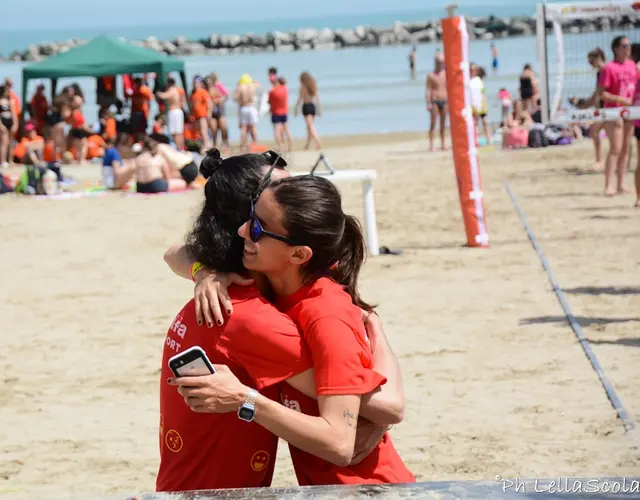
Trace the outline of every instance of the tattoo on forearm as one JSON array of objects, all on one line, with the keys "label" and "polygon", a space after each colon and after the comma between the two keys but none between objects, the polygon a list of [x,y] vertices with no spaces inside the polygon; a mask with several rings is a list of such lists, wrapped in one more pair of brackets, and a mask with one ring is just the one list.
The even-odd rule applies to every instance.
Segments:
[{"label": "tattoo on forearm", "polygon": [[344,410],[343,415],[344,418],[346,422],[349,427],[353,427],[354,426],[354,422],[357,418],[357,415],[356,415],[348,410]]}]

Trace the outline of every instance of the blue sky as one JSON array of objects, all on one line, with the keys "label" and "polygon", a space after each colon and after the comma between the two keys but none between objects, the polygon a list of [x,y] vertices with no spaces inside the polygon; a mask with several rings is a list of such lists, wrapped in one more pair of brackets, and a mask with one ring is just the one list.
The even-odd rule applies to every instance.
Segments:
[{"label": "blue sky", "polygon": [[[97,0],[14,0],[1,0],[3,24],[11,29],[55,29],[106,27],[167,24],[182,24],[239,20],[270,20],[276,18],[305,18],[317,16],[347,15],[362,12],[371,13],[389,11],[430,10],[447,5],[451,0],[331,0],[311,1],[289,0],[227,0],[223,2],[216,0],[185,0],[181,2],[174,0],[108,0],[104,2]],[[500,6],[502,0],[457,0],[461,6]],[[537,0],[516,0],[521,3],[535,5]],[[188,5],[188,9],[175,9],[179,4]],[[98,7],[108,6],[108,10],[98,11]]]}]

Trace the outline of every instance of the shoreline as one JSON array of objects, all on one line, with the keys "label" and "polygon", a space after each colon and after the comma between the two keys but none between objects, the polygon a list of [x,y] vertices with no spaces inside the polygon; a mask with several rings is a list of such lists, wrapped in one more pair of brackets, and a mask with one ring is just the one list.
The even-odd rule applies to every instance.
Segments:
[{"label": "shoreline", "polygon": [[[381,28],[361,25],[348,29],[316,29],[303,27],[290,31],[273,31],[262,34],[211,34],[207,37],[193,40],[183,36],[167,40],[160,40],[153,35],[141,40],[128,40],[133,44],[172,56],[214,56],[266,52],[284,52],[318,50],[335,50],[354,47],[367,47],[437,43],[442,42],[442,31],[439,18],[412,22],[396,21],[393,25]],[[465,17],[471,40],[493,40],[536,35],[536,17],[523,15],[510,17],[488,15],[479,17]],[[84,39],[70,39],[65,41],[52,42],[44,41],[22,50],[14,50],[5,58],[0,57],[0,62],[37,62],[88,42]],[[564,32],[573,34],[616,29],[625,26],[624,18],[603,18],[585,21],[581,19],[568,22],[562,26]],[[551,32],[551,23],[547,22],[547,32]]]}]

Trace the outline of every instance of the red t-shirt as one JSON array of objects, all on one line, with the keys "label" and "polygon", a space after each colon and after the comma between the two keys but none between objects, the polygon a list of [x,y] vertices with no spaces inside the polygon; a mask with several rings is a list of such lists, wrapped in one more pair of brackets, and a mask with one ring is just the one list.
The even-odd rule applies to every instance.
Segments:
[{"label": "red t-shirt", "polygon": [[[359,308],[354,306],[350,297],[339,284],[327,278],[321,278],[292,295],[276,299],[278,308],[289,315],[299,326],[312,357],[317,395],[343,395],[366,394],[386,382],[385,378],[373,370],[372,350],[369,345]],[[372,453],[359,464],[351,467],[339,467],[290,445],[290,452],[299,485],[399,483],[415,481],[415,477],[406,467],[394,447],[389,436],[385,435],[384,439]],[[320,416],[317,401],[305,395],[287,384],[280,384],[281,403],[290,408],[312,416]]]},{"label": "red t-shirt", "polygon": [[174,387],[167,384],[165,379],[174,376],[168,367],[169,358],[190,347],[198,345],[204,349],[212,363],[227,364],[242,383],[259,389],[264,396],[277,400],[279,395],[278,383],[312,367],[301,337],[294,323],[261,296],[255,287],[231,287],[229,291],[235,311],[222,327],[209,328],[197,324],[193,299],[177,315],[168,331],[164,346],[161,374],[160,399],[160,449],[161,461],[156,484],[157,491],[171,491],[270,486],[276,457],[278,438],[256,422],[248,423],[240,420],[235,413],[221,414],[205,414],[192,412]]},{"label": "red t-shirt", "polygon": [[272,115],[277,116],[287,115],[288,111],[288,88],[284,85],[277,85],[269,92],[269,96],[268,98],[270,106],[270,111]]}]

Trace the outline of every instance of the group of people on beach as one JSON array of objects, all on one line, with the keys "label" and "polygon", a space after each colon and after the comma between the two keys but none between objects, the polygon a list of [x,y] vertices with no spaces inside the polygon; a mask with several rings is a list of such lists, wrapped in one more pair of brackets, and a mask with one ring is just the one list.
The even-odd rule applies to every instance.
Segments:
[{"label": "group of people on beach", "polygon": [[[240,150],[247,151],[258,148],[257,124],[261,114],[270,112],[276,145],[279,150],[292,150],[292,135],[288,125],[289,95],[286,79],[273,66],[268,73],[271,88],[267,89],[247,74],[241,76],[233,92],[229,92],[214,73],[205,76],[195,75],[189,94],[179,85],[173,76],[169,76],[164,87],[155,79],[152,87],[149,82],[154,75],[122,75],[122,97],[117,94],[116,76],[104,76],[97,79],[98,122],[91,127],[82,112],[85,98],[79,84],[69,84],[49,103],[41,83],[27,106],[28,119],[21,130],[22,104],[8,77],[0,88],[0,167],[5,167],[10,163],[26,165],[33,184],[28,192],[44,193],[43,182],[53,171],[62,182],[61,164],[103,158],[105,187],[122,189],[134,176],[144,188],[149,175],[140,169],[153,171],[154,189],[183,188],[177,180],[192,184],[194,176],[175,173],[194,161],[190,152],[202,153],[219,144],[226,154],[230,153],[227,113],[229,99],[237,103],[240,134]],[[322,110],[316,81],[308,71],[300,74],[300,91],[293,110],[294,114],[303,113],[307,131],[306,149],[313,145],[319,150],[322,146],[315,124],[315,117],[321,115]],[[157,143],[164,145],[171,144],[177,153],[165,161],[155,154]],[[157,103],[160,112],[151,121],[150,112],[153,100]],[[155,158],[151,165],[141,168],[140,163],[147,164],[148,154]],[[184,155],[180,160],[176,165],[176,155]]]},{"label": "group of people on beach", "polygon": [[[640,44],[631,42],[627,36],[618,36],[611,42],[612,59],[608,62],[603,48],[595,48],[588,53],[587,58],[589,63],[597,72],[595,88],[591,96],[582,98],[572,97],[569,101],[575,106],[582,109],[591,108],[621,108],[631,106],[640,106]],[[640,208],[640,120],[620,119],[594,122],[590,124],[589,134],[593,141],[595,153],[595,167],[601,169],[602,159],[600,134],[603,129],[610,143],[604,166],[605,182],[604,193],[607,197],[630,192],[624,187],[624,177],[630,165],[632,137],[636,137],[637,151],[637,162],[635,174],[636,201],[635,206]]]},{"label": "group of people on beach", "polygon": [[[390,348],[376,310],[359,296],[358,277],[367,252],[358,219],[343,213],[340,193],[328,179],[310,175],[291,177],[280,154],[273,151],[244,154],[223,159],[217,149],[211,149],[200,165],[200,172],[206,179],[203,207],[186,239],[166,250],[165,261],[178,276],[195,281],[195,296],[177,313],[164,338],[160,393],[159,439],[161,460],[156,485],[158,492],[271,486],[279,437],[287,441],[299,485],[406,483],[416,481],[395,449],[387,430],[404,418],[404,394],[398,362]],[[203,348],[216,373],[176,377],[167,364],[172,357],[194,347]]]}]

